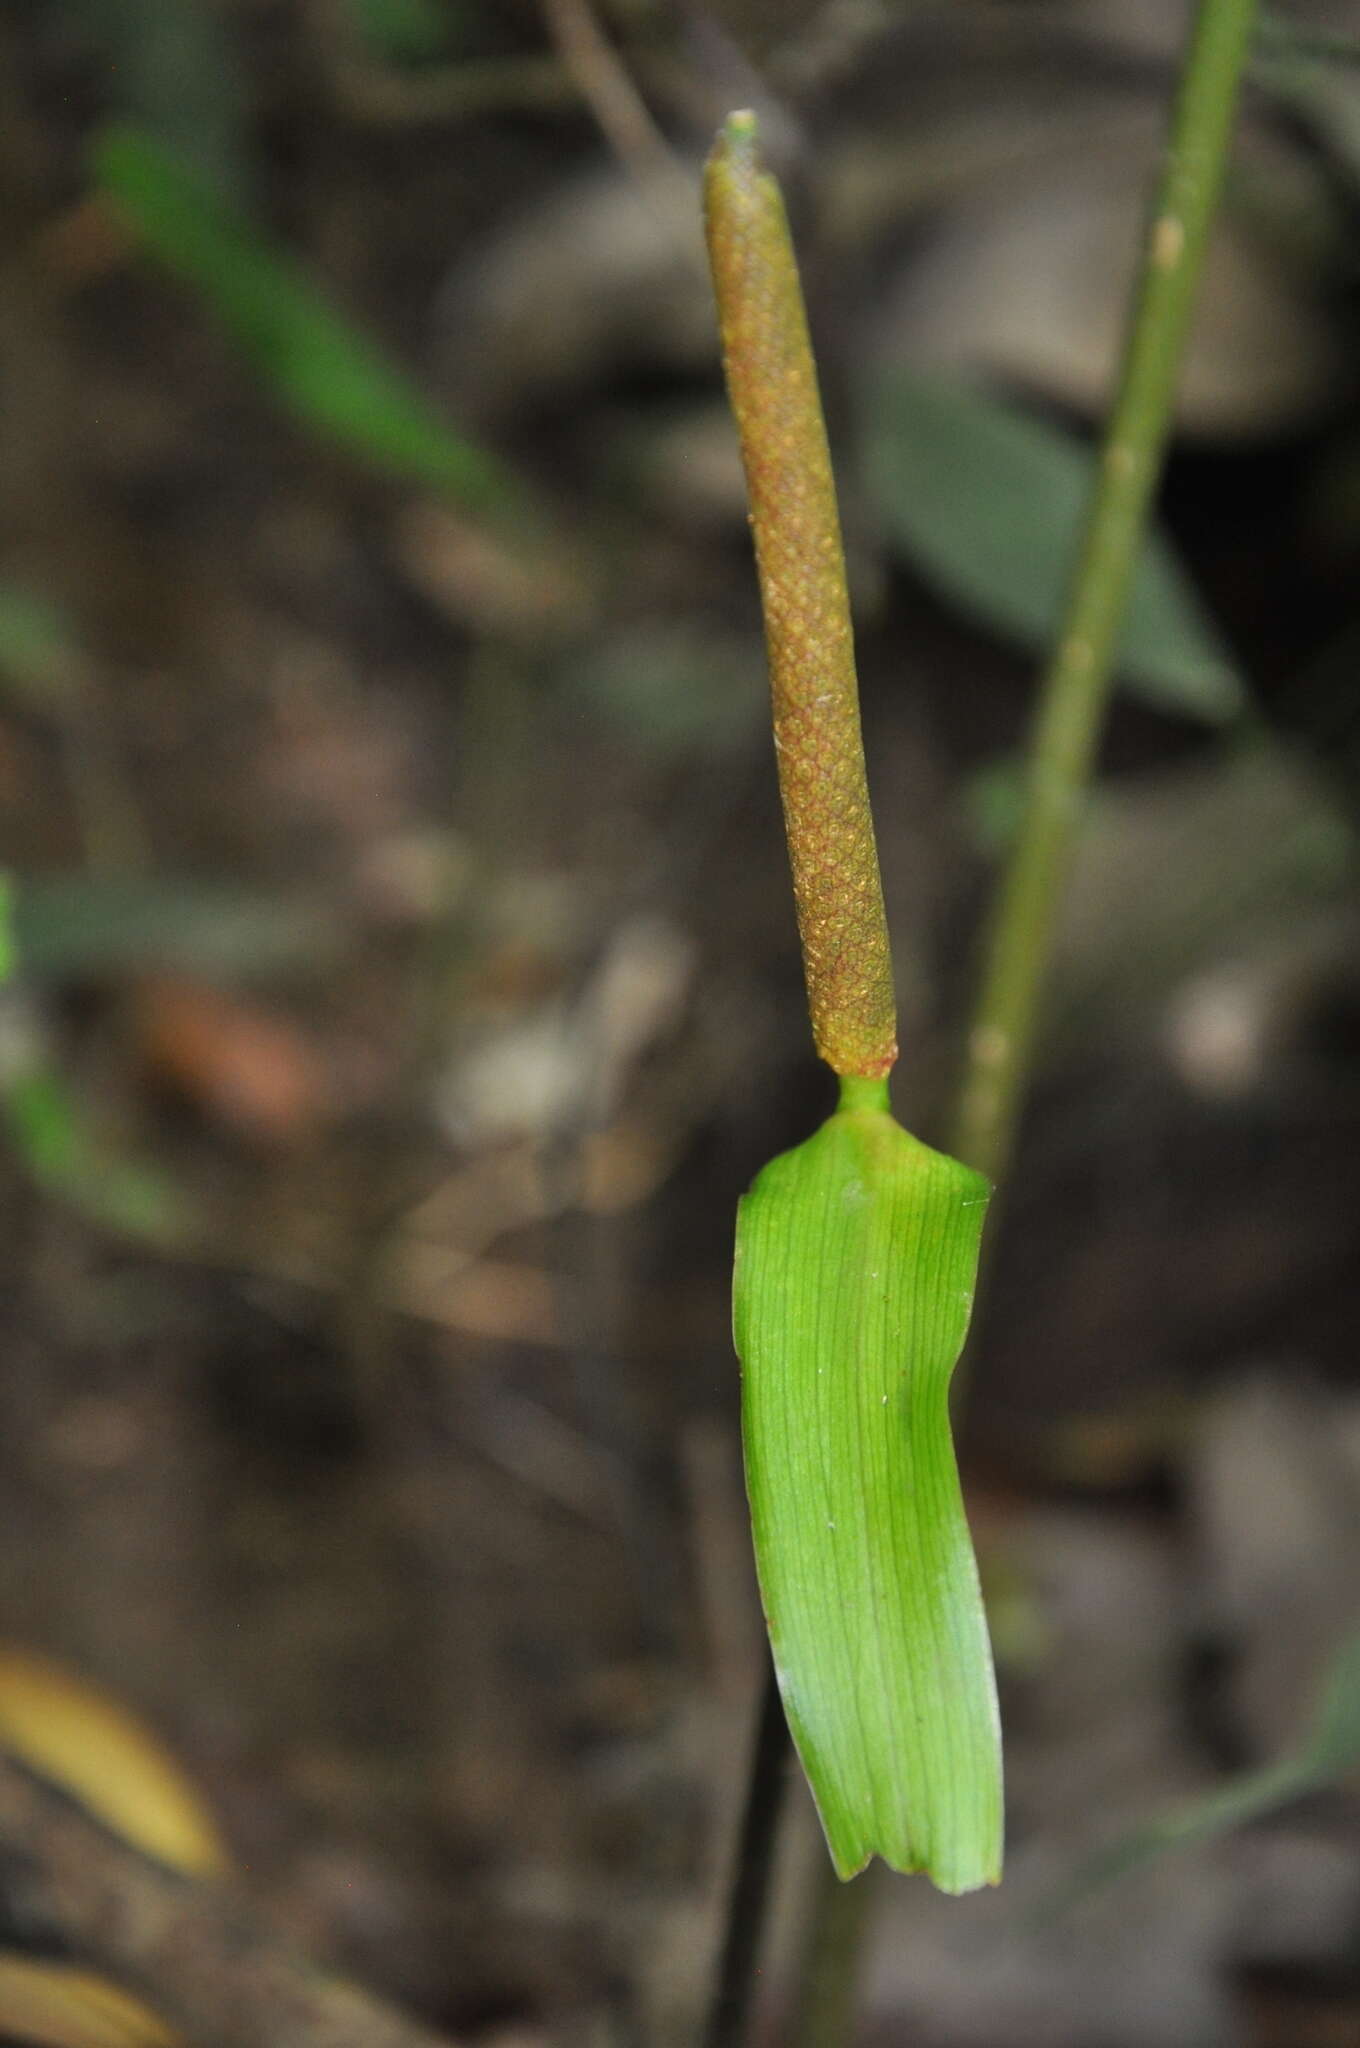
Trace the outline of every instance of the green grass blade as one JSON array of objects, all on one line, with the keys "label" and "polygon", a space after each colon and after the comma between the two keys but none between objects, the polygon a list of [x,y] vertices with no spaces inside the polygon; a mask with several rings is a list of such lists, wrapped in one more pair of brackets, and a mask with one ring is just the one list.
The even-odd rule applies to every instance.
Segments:
[{"label": "green grass blade", "polygon": [[27,975],[37,983],[140,971],[195,973],[222,980],[247,982],[278,974],[317,972],[334,959],[343,941],[342,925],[332,910],[315,898],[260,893],[180,875],[104,877],[80,873],[56,873],[13,880],[12,926]]},{"label": "green grass blade", "polygon": [[213,189],[192,164],[149,132],[127,124],[107,127],[96,139],[93,156],[95,179],[158,260],[198,292],[277,397],[298,419],[381,470],[446,492],[472,511],[524,518],[531,512],[523,486],[492,457],[459,435],[404,373],[339,312],[301,270]]},{"label": "green grass blade", "polygon": [[45,712],[68,705],[79,693],[79,678],[83,657],[75,634],[60,608],[18,582],[0,580],[0,694],[23,709]]},{"label": "green grass blade", "polygon": [[349,0],[345,10],[369,53],[381,60],[398,66],[415,68],[447,56],[461,31],[468,29],[472,10],[449,4],[449,0]]},{"label": "green grass blade", "polygon": [[743,1369],[743,1432],[758,1572],[785,1708],[839,1875],[851,1877],[876,1853],[897,1870],[924,1870],[944,1891],[961,1892],[999,1878],[1002,1824],[1000,1737],[988,1638],[949,1428],[948,1386],[968,1325],[988,1183],[910,1136],[888,1114],[883,1085],[850,1082],[838,1111],[808,1142],[768,1164],[740,1206],[735,1285],[735,1338]]},{"label": "green grass blade", "polygon": [[[188,1205],[156,1171],[110,1155],[95,1142],[75,1101],[48,1060],[45,1047],[20,1026],[11,1028],[6,1070],[0,1077],[0,1142],[8,1135],[36,1183],[101,1223],[168,1251],[183,1240]],[[26,963],[18,928],[15,881],[10,872],[0,869],[0,990],[15,980]]]},{"label": "green grass blade", "polygon": [[1234,1831],[1347,1774],[1360,1758],[1360,1631],[1344,1639],[1328,1673],[1315,1716],[1298,1747],[1273,1763],[1236,1777],[1203,1797],[1174,1806],[1128,1829],[1089,1856],[1041,1904],[1031,1919],[1033,1927],[1044,1927],[1106,1885],[1120,1879],[1167,1852],[1201,1843]]}]

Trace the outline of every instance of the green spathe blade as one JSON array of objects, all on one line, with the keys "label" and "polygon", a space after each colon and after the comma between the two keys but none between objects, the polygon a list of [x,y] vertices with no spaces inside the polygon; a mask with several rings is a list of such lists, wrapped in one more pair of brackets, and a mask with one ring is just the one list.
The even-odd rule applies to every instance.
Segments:
[{"label": "green spathe blade", "polygon": [[941,1889],[959,1893],[1000,1878],[1002,1823],[1000,1735],[988,1636],[950,1432],[947,1387],[967,1331],[989,1185],[981,1176],[914,1139],[888,1113],[886,1083],[847,1081],[839,1109],[806,1143],[770,1162],[739,1206],[734,1301],[735,1341],[742,1364],[745,1461],[758,1572],[783,1703],[839,1875],[850,1878],[876,1853],[897,1870],[926,1872]]}]

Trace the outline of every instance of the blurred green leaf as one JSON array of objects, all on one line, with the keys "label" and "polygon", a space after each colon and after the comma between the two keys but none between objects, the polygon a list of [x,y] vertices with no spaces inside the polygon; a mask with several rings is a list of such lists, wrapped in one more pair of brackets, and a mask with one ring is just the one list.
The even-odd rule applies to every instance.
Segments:
[{"label": "blurred green leaf", "polygon": [[[44,1189],[64,1199],[102,1225],[166,1249],[180,1244],[188,1233],[186,1205],[169,1180],[154,1169],[116,1155],[98,1141],[59,1073],[52,1066],[37,1026],[11,1033],[0,1078],[0,1118],[30,1175]],[[31,965],[22,936],[21,901],[13,875],[0,872],[0,987]]]},{"label": "blurred green leaf", "polygon": [[298,266],[229,205],[182,155],[143,129],[120,125],[103,130],[93,151],[95,181],[155,256],[200,295],[279,400],[300,420],[382,471],[443,491],[471,510],[507,514],[528,512],[524,487],[492,457],[457,433],[411,381],[335,307]]},{"label": "blurred green leaf", "polygon": [[1360,1758],[1360,1630],[1344,1642],[1329,1673],[1312,1728],[1302,1750],[1301,1761],[1316,1783],[1324,1783],[1348,1771]]},{"label": "blurred green leaf", "polygon": [[65,1089],[52,1073],[34,1070],[13,1081],[6,1098],[11,1129],[33,1174],[44,1183],[62,1182],[72,1177],[84,1149]]},{"label": "blurred green leaf", "polygon": [[59,1075],[41,1065],[11,1079],[5,1093],[4,1108],[12,1139],[38,1185],[67,1201],[100,1224],[137,1239],[169,1248],[185,1238],[188,1220],[183,1199],[167,1179],[154,1170],[117,1156],[96,1140]]},{"label": "blurred green leaf", "polygon": [[[884,525],[905,556],[945,597],[997,632],[1034,651],[1046,651],[1056,633],[1063,601],[1074,570],[1079,530],[1094,480],[1094,453],[1074,436],[995,395],[946,375],[894,368],[875,383],[866,409],[863,454],[865,476]],[[1231,659],[1167,542],[1151,533],[1135,575],[1118,667],[1123,684],[1160,708],[1211,722],[1227,721],[1243,708],[1243,691]]]},{"label": "blurred green leaf", "polygon": [[1105,1885],[1125,1876],[1159,1855],[1227,1834],[1348,1773],[1360,1760],[1360,1635],[1360,1630],[1344,1640],[1327,1675],[1315,1715],[1297,1750],[1271,1765],[1241,1776],[1203,1798],[1186,1803],[1132,1827],[1083,1862],[1039,1910],[1035,1919],[1045,1924]]},{"label": "blurred green leaf", "polygon": [[10,582],[0,582],[0,686],[25,704],[45,711],[66,703],[78,692],[84,654],[62,610],[26,587]]},{"label": "blurred green leaf", "polygon": [[183,878],[98,877],[83,875],[19,879],[13,907],[13,930],[25,971],[38,980],[133,970],[183,970],[240,980],[290,968],[319,966],[333,956],[341,940],[336,918],[314,904],[217,887]]},{"label": "blurred green leaf", "polygon": [[0,988],[14,977],[17,965],[17,946],[14,929],[14,881],[10,872],[0,870]]},{"label": "blurred green leaf", "polygon": [[421,64],[447,55],[466,24],[468,10],[444,0],[347,0],[347,9],[366,44],[376,55],[399,64]]},{"label": "blurred green leaf", "polygon": [[843,1104],[809,1141],[769,1163],[740,1205],[734,1295],[735,1342],[743,1367],[743,1425],[747,1480],[762,1598],[786,1712],[839,1875],[851,1877],[876,1853],[897,1870],[925,1870],[944,1891],[964,1891],[999,1878],[1002,1822],[1000,1739],[988,1636],[950,1434],[947,1387],[968,1327],[988,1185],[980,1176],[915,1140],[866,1094],[866,1106]]}]

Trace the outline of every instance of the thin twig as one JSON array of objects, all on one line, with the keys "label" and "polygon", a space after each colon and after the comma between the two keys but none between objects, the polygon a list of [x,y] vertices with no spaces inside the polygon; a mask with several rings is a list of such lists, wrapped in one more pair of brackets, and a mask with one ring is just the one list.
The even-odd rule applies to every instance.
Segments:
[{"label": "thin twig", "polygon": [[705,2048],[738,2048],[745,2041],[763,1931],[779,1820],[792,1747],[773,1663],[767,1657],[747,1784],[747,1797],[725,1917],[725,1930],[705,2036]]},{"label": "thin twig", "polygon": [[691,251],[700,268],[690,170],[664,136],[623,61],[601,28],[588,0],[540,0],[543,16],[564,69],[590,109],[605,138],[646,204],[652,206],[681,249]]},{"label": "thin twig", "polygon": [[393,68],[367,57],[350,11],[335,0],[308,0],[305,17],[327,82],[342,112],[351,119],[371,126],[399,128],[449,123],[514,111],[554,111],[576,102],[579,89],[556,56],[535,54],[458,60],[418,69]]},{"label": "thin twig", "polygon": [[322,1969],[282,1942],[248,1901],[230,1890],[193,1881],[142,1855],[103,1826],[72,1798],[0,1748],[0,1846],[7,1912],[29,1941],[59,1946],[140,1996],[199,2048],[454,2048],[454,2044]]},{"label": "thin twig", "polygon": [[657,125],[630,74],[601,28],[588,0],[540,0],[543,14],[562,63],[623,166],[640,182],[684,179],[688,194],[689,176]]}]

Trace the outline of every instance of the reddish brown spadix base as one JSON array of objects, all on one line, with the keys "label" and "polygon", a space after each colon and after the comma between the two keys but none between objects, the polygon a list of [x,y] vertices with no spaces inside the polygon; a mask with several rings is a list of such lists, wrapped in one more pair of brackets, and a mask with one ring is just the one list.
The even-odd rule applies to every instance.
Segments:
[{"label": "reddish brown spadix base", "polygon": [[753,115],[731,115],[707,163],[705,213],[727,382],[745,467],[764,612],[778,768],[814,1039],[818,1053],[840,1076],[883,1077],[897,1058],[895,1006],[885,910],[868,796],[842,545],[827,440],[796,264],[780,192],[759,161]]}]

